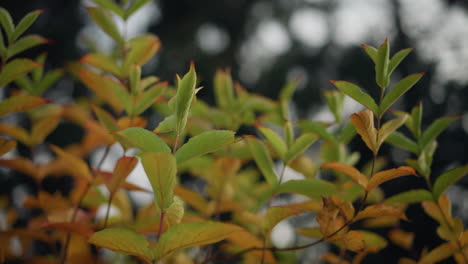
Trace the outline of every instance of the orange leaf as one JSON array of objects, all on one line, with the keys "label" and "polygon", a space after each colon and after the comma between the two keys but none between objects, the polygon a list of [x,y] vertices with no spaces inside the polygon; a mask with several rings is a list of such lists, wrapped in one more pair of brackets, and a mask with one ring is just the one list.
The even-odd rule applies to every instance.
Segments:
[{"label": "orange leaf", "polygon": [[389,239],[395,244],[409,251],[412,247],[414,239],[414,233],[408,232],[398,229],[393,229],[395,230],[391,230],[388,234]]},{"label": "orange leaf", "polygon": [[322,165],[321,168],[326,169],[330,169],[343,173],[351,178],[356,182],[361,185],[362,185],[365,189],[368,184],[368,180],[367,177],[355,168],[349,165],[343,163],[337,162],[330,162]]},{"label": "orange leaf", "polygon": [[[344,222],[343,217],[339,216],[340,210],[339,206],[335,202],[332,198],[328,197],[322,198],[323,204],[322,208],[316,218],[316,219],[320,226],[320,230],[323,236],[327,236],[333,233],[337,230],[343,226]],[[340,234],[336,234],[327,240],[332,240],[340,237]],[[345,228],[341,231],[345,232]]]},{"label": "orange leaf", "polygon": [[453,243],[449,242],[441,245],[432,250],[427,254],[420,259],[419,264],[427,264],[438,263],[438,262],[447,258],[453,255],[458,249],[456,245]]},{"label": "orange leaf", "polygon": [[356,221],[362,219],[367,218],[371,218],[387,216],[392,216],[397,217],[404,220],[408,220],[407,219],[404,213],[404,206],[399,205],[377,204],[376,205],[372,205],[368,206],[363,210],[358,213],[354,220]]},{"label": "orange leaf", "polygon": [[109,185],[109,189],[112,195],[117,191],[120,186],[125,180],[128,176],[133,170],[137,164],[138,163],[138,159],[133,157],[128,157],[124,156],[119,159],[114,169],[113,176]]},{"label": "orange leaf", "polygon": [[56,128],[60,121],[61,117],[57,115],[52,115],[41,119],[35,122],[34,123],[31,130],[30,137],[30,144],[32,145],[36,145],[41,144],[48,135]]},{"label": "orange leaf", "polygon": [[75,233],[87,238],[90,238],[91,236],[94,232],[89,226],[82,223],[76,222],[57,222],[55,223],[51,222],[47,222],[42,225],[42,227],[47,228],[52,228]]},{"label": "orange leaf", "polygon": [[4,100],[0,103],[0,116],[3,116],[12,113],[25,111],[36,108],[44,104],[48,103],[48,100],[44,99],[40,97],[27,95],[21,95],[17,96],[13,96],[8,98]]},{"label": "orange leaf", "polygon": [[174,188],[174,194],[178,196],[188,204],[198,211],[205,214],[208,208],[208,203],[204,197],[199,193],[182,186],[179,185]]},{"label": "orange leaf", "polygon": [[37,166],[33,164],[31,160],[20,157],[18,157],[18,158],[6,160],[0,160],[0,165],[14,170],[23,173],[36,179],[38,179],[38,170]]},{"label": "orange leaf", "polygon": [[367,191],[370,191],[384,182],[385,182],[398,177],[410,175],[416,175],[416,171],[411,167],[407,166],[401,166],[401,167],[393,169],[382,171],[377,173],[373,175],[369,181],[369,183],[366,188]]},{"label": "orange leaf", "polygon": [[377,153],[378,148],[377,139],[377,132],[374,126],[374,116],[372,111],[366,108],[365,110],[355,113],[350,116],[350,120],[355,127],[357,132],[361,137],[367,146],[374,154]]},{"label": "orange leaf", "polygon": [[[242,249],[253,248],[263,248],[263,241],[262,241],[254,235],[251,233],[247,231],[241,231],[232,234],[226,239],[229,241]],[[266,263],[275,264],[276,262],[275,258],[272,253],[272,252],[268,250],[266,251],[265,252],[265,261]],[[251,251],[246,254],[250,254],[254,255],[260,259],[262,256],[262,251],[258,250],[256,251]]]},{"label": "orange leaf", "polygon": [[87,181],[91,181],[92,179],[91,174],[86,163],[80,158],[70,153],[66,152],[58,147],[53,145],[51,145],[52,150],[56,153],[59,158],[67,162],[68,168],[70,173],[76,177],[86,179]]},{"label": "orange leaf", "polygon": [[29,146],[30,140],[29,133],[23,128],[18,126],[6,124],[7,123],[0,123],[0,134],[4,134],[9,136],[19,141],[24,144]]},{"label": "orange leaf", "polygon": [[364,239],[364,237],[359,231],[355,231],[353,230],[348,232],[338,241],[337,241],[339,245],[341,245],[345,248],[351,251],[355,252],[362,251],[366,246]]},{"label": "orange leaf", "polygon": [[0,137],[0,156],[2,156],[7,153],[16,148],[17,143],[16,142],[16,141],[11,140],[7,140],[2,137]]}]

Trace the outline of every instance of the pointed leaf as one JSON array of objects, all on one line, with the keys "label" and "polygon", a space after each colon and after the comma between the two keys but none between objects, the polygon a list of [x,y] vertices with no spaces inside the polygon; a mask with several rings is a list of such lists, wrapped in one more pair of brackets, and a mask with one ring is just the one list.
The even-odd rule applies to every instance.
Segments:
[{"label": "pointed leaf", "polygon": [[370,150],[375,154],[376,154],[378,150],[377,137],[377,132],[374,126],[374,118],[373,113],[368,108],[362,111],[351,115],[350,119],[355,127],[357,132]]},{"label": "pointed leaf", "polygon": [[152,258],[151,253],[149,249],[149,244],[143,235],[137,233],[131,230],[123,228],[108,228],[94,233],[88,241],[90,243],[100,247],[106,248],[119,253],[128,254],[141,257],[148,263],[150,263]]},{"label": "pointed leaf", "polygon": [[253,137],[245,137],[250,150],[258,167],[267,181],[271,186],[276,186],[278,182],[277,177],[273,169],[274,165],[268,150],[261,140],[257,139]]},{"label": "pointed leaf", "polygon": [[129,157],[123,156],[118,160],[116,165],[114,169],[112,179],[109,185],[109,190],[112,196],[115,193],[128,176],[133,170],[137,164],[138,163],[138,159],[133,157]]},{"label": "pointed leaf", "polygon": [[153,86],[144,92],[137,98],[136,103],[133,114],[135,116],[139,115],[149,108],[149,107],[153,105],[155,101],[165,90],[167,86],[167,83],[160,83]]},{"label": "pointed leaf", "polygon": [[345,98],[344,94],[335,90],[331,91],[324,91],[323,94],[326,100],[328,106],[330,110],[333,114],[335,118],[335,123],[340,123],[342,118],[341,115],[342,115],[344,99]]},{"label": "pointed leaf", "polygon": [[126,19],[128,18],[142,7],[148,3],[152,1],[153,0],[135,0],[131,3],[133,4],[125,11],[125,14],[123,18]]},{"label": "pointed leaf", "polygon": [[37,35],[29,35],[24,37],[23,37],[10,46],[7,51],[7,57],[12,57],[28,49],[30,49],[38,45],[44,44],[49,42],[49,40]]},{"label": "pointed leaf", "polygon": [[215,243],[224,239],[235,233],[244,230],[238,226],[216,222],[188,222],[186,223],[181,223],[170,228],[160,237],[153,252],[154,257],[157,259],[161,259],[178,250],[198,246]]},{"label": "pointed leaf", "polygon": [[287,151],[287,147],[286,144],[283,139],[277,132],[272,129],[268,127],[261,126],[257,126],[258,129],[271,145],[275,151],[278,156],[283,160]]},{"label": "pointed leaf", "polygon": [[389,63],[388,68],[388,77],[390,78],[391,75],[401,62],[412,50],[412,48],[409,48],[398,51],[395,55],[394,53],[393,57],[390,59]]},{"label": "pointed leaf", "polygon": [[322,169],[330,169],[343,173],[351,178],[356,182],[365,188],[366,188],[368,184],[368,180],[367,177],[355,168],[349,165],[338,162],[328,162],[330,163],[326,163],[321,166]]},{"label": "pointed leaf", "polygon": [[106,33],[120,45],[123,45],[125,41],[120,32],[112,17],[108,12],[106,9],[104,9],[97,7],[88,7],[87,9],[90,16],[95,23]]},{"label": "pointed leaf", "polygon": [[361,234],[363,236],[366,247],[366,249],[370,249],[373,250],[378,251],[384,248],[388,245],[387,240],[381,236],[373,232],[371,232],[364,230],[358,230]]},{"label": "pointed leaf", "polygon": [[384,182],[398,177],[410,175],[417,175],[415,170],[411,167],[407,166],[401,166],[401,167],[393,169],[382,171],[377,173],[373,175],[372,176],[366,188],[366,190],[370,191]]},{"label": "pointed leaf", "polygon": [[426,145],[427,145],[438,136],[454,121],[458,119],[460,117],[444,117],[438,119],[431,124],[422,135],[421,139],[419,143],[421,149],[424,149]]},{"label": "pointed leaf", "polygon": [[[58,81],[58,80],[64,73],[64,71],[60,69],[56,69],[51,71],[47,72],[42,80],[40,80],[38,84],[33,88],[32,94],[36,95],[40,95],[46,90],[51,87],[54,83]],[[33,72],[38,69],[43,69],[41,68],[37,68],[33,70]]]},{"label": "pointed leaf", "polygon": [[378,48],[377,53],[375,65],[376,79],[376,83],[378,84],[381,89],[386,90],[384,89],[388,86],[389,78],[388,74],[389,54],[389,49],[390,51],[388,40],[386,39],[382,45]]},{"label": "pointed leaf", "polygon": [[64,160],[67,164],[67,166],[72,174],[77,177],[82,178],[88,181],[92,181],[91,172],[90,172],[87,164],[80,158],[72,154],[65,151],[58,147],[57,146],[51,145],[51,149],[55,152],[58,157]]},{"label": "pointed leaf", "polygon": [[275,193],[279,194],[282,193],[294,193],[306,196],[312,199],[320,199],[321,196],[328,196],[333,195],[337,192],[336,188],[333,184],[323,180],[317,179],[306,179],[302,180],[290,180],[285,182],[281,184],[275,189]]},{"label": "pointed leaf", "polygon": [[33,96],[25,96],[19,95],[21,96],[13,96],[6,99],[1,102],[0,103],[0,117],[11,113],[27,111],[38,107],[44,104],[48,103],[49,102],[45,99],[39,97]]},{"label": "pointed leaf", "polygon": [[184,130],[186,125],[189,112],[193,99],[195,95],[196,75],[194,64],[192,62],[189,72],[181,79],[179,79],[177,93],[175,99],[175,105],[176,127],[176,131],[177,135],[181,135]]},{"label": "pointed leaf", "polygon": [[379,139],[378,146],[379,146],[392,134],[400,127],[405,123],[409,116],[408,115],[404,115],[389,121],[382,125],[382,126],[378,131],[378,141]]},{"label": "pointed leaf", "polygon": [[468,173],[468,165],[463,165],[465,166],[458,167],[445,172],[437,178],[437,179],[434,184],[433,192],[436,199],[438,199],[440,195],[441,194],[449,187],[454,184]]},{"label": "pointed leaf", "polygon": [[176,161],[174,157],[171,153],[162,152],[158,153],[150,152],[144,152],[138,155],[141,157],[142,164],[147,175],[150,181],[155,195],[155,199],[156,203],[163,211],[169,207],[173,202],[173,190],[176,183],[176,174],[177,170]]},{"label": "pointed leaf", "polygon": [[367,108],[371,110],[375,113],[373,114],[378,114],[379,112],[379,108],[372,97],[368,94],[364,92],[356,85],[352,83],[344,81],[331,81],[331,82],[336,88],[342,92],[355,100],[360,103]]},{"label": "pointed leaf", "polygon": [[432,194],[428,191],[424,189],[414,189],[416,190],[411,190],[397,194],[391,197],[386,200],[387,203],[396,204],[404,204],[419,203],[425,201],[430,201],[434,200]]},{"label": "pointed leaf", "polygon": [[381,103],[379,113],[380,118],[387,110],[389,108],[394,104],[396,100],[406,93],[410,88],[416,84],[423,75],[425,73],[416,73],[418,74],[413,74],[408,76],[401,80],[386,94]]},{"label": "pointed leaf", "polygon": [[328,131],[326,125],[320,122],[307,120],[303,120],[298,122],[301,129],[304,133],[315,133],[320,135],[320,137],[326,140],[336,142],[336,139],[333,134]]},{"label": "pointed leaf", "polygon": [[119,130],[119,128],[117,122],[114,118],[114,117],[110,115],[110,113],[95,105],[92,105],[92,108],[97,117],[99,121],[105,128],[111,132],[114,132]]},{"label": "pointed leaf", "polygon": [[143,128],[137,127],[131,127],[124,130],[118,132],[114,134],[119,142],[125,146],[130,147],[134,147],[138,148],[142,151],[157,152],[171,152],[170,148],[169,148],[165,142],[156,135],[149,131]]},{"label": "pointed leaf", "polygon": [[51,132],[55,130],[59,123],[61,119],[62,118],[58,115],[52,115],[45,117],[35,122],[34,123],[31,129],[30,138],[30,144],[34,146],[43,143],[45,139]]},{"label": "pointed leaf", "polygon": [[92,53],[87,55],[80,59],[80,63],[85,63],[92,66],[96,68],[112,74],[119,77],[121,72],[119,67],[115,62],[115,60],[111,57],[104,55],[100,53]]},{"label": "pointed leaf", "polygon": [[411,131],[416,139],[419,139],[421,135],[422,111],[422,103],[420,102],[419,104],[414,107],[413,108],[411,112],[411,118],[407,121],[407,125],[408,127]]},{"label": "pointed leaf", "polygon": [[443,260],[451,256],[458,251],[458,250],[457,246],[453,243],[451,242],[447,242],[433,249],[426,255],[421,258],[418,263],[421,264],[426,264],[439,263]]},{"label": "pointed leaf", "polygon": [[166,133],[171,132],[175,130],[176,122],[176,120],[175,115],[171,115],[166,117],[165,118],[165,119],[161,121],[158,125],[153,131],[153,133]]},{"label": "pointed leaf", "polygon": [[29,72],[33,69],[39,67],[43,66],[29,59],[14,59],[3,66],[0,73],[0,88],[8,84],[14,80],[20,77]]},{"label": "pointed leaf", "polygon": [[95,3],[104,9],[110,10],[111,11],[117,15],[122,18],[124,18],[124,10],[121,9],[114,1],[106,0],[91,0]]},{"label": "pointed leaf", "polygon": [[[8,11],[2,7],[0,7],[0,24],[5,32],[9,43],[13,40],[14,26],[13,20],[12,19]],[[0,86],[1,88],[1,84]]]},{"label": "pointed leaf", "polygon": [[361,46],[367,54],[372,60],[375,64],[377,60],[377,58],[378,52],[376,48],[365,44],[362,44]]},{"label": "pointed leaf", "polygon": [[377,204],[375,205],[371,205],[366,207],[364,210],[360,211],[354,219],[355,221],[367,218],[373,218],[387,216],[397,217],[404,220],[408,220],[407,219],[404,213],[404,206],[396,205],[381,204]]},{"label": "pointed leaf", "polygon": [[287,153],[286,153],[284,161],[286,164],[293,160],[298,156],[304,153],[318,138],[318,136],[314,134],[310,133],[306,133],[297,138],[296,140],[291,146]]},{"label": "pointed leaf", "polygon": [[9,136],[19,141],[24,144],[29,146],[30,142],[30,138],[28,132],[23,128],[19,126],[10,125],[5,123],[0,123],[0,134],[4,134]]},{"label": "pointed leaf", "polygon": [[37,10],[29,13],[24,17],[21,20],[16,27],[12,36],[12,40],[14,41],[15,40],[23,34],[36,20],[38,16],[42,13],[43,13],[43,10]]},{"label": "pointed leaf", "polygon": [[234,132],[226,130],[212,130],[210,131],[206,131],[196,136],[191,138],[188,142],[181,146],[175,155],[178,165],[192,158],[208,153],[213,152],[222,148],[234,142]]},{"label": "pointed leaf", "polygon": [[417,143],[413,141],[401,133],[397,131],[395,131],[389,135],[386,139],[385,141],[390,144],[397,146],[411,152],[415,154],[419,154],[419,149]]},{"label": "pointed leaf", "polygon": [[7,140],[2,137],[0,137],[0,157],[14,149],[17,145],[16,141],[11,140]]}]

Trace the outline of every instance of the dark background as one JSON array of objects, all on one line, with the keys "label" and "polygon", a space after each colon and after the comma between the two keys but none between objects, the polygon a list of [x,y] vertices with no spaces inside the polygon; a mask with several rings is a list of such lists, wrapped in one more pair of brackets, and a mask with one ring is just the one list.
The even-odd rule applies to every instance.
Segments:
[{"label": "dark background", "polygon": [[[353,1],[344,0],[276,1],[242,0],[209,0],[201,1],[179,0],[156,1],[148,13],[140,13],[134,16],[152,18],[145,26],[162,40],[163,49],[144,70],[172,82],[176,73],[180,74],[186,72],[190,60],[194,60],[204,87],[199,96],[212,103],[211,80],[218,67],[230,67],[234,80],[239,80],[248,90],[276,98],[279,90],[286,81],[294,77],[301,77],[300,89],[294,95],[296,118],[320,118],[323,105],[321,91],[333,88],[327,81],[331,79],[353,81],[372,93],[379,88],[375,85],[373,64],[360,47],[361,43],[378,46],[387,36],[390,40],[392,53],[411,46],[415,49],[395,72],[394,77],[401,77],[418,72],[426,72],[423,79],[394,107],[408,111],[419,101],[423,102],[425,128],[432,120],[445,115],[460,115],[460,119],[438,138],[439,147],[434,158],[433,175],[437,176],[448,168],[467,163],[468,98],[468,1],[419,0],[405,1],[392,0],[386,1],[367,0]],[[24,55],[34,56],[46,49],[49,53],[46,68],[64,67],[67,63],[78,59],[89,51],[88,40],[93,40],[93,30],[84,8],[85,2],[69,0],[2,0],[0,5],[10,11],[15,21],[34,9],[46,10],[28,32],[39,34],[54,41],[52,45],[36,48]],[[420,219],[424,224],[419,221],[405,224],[404,228],[416,230],[416,245],[418,251],[424,246],[431,247],[441,242],[435,234],[436,224],[426,217],[418,205],[408,212],[409,218]],[[71,77],[66,76],[45,95],[54,98],[86,95],[86,89],[75,83]],[[462,217],[468,225],[468,217],[465,187],[468,181],[462,178],[455,191],[449,191],[449,195],[456,196],[454,214]],[[398,257],[415,255],[391,246],[377,256],[368,259],[368,263],[395,263]],[[390,194],[424,186],[422,179],[407,177],[386,188],[385,193]],[[401,165],[407,155],[385,145],[381,152],[390,159],[390,165]],[[73,140],[73,131],[62,127],[61,133],[55,133],[55,137],[62,137],[64,133]],[[353,140],[353,147],[365,151],[361,140]],[[21,182],[9,181],[4,192]],[[305,37],[296,31],[306,32]],[[55,139],[65,144],[64,139]]]}]

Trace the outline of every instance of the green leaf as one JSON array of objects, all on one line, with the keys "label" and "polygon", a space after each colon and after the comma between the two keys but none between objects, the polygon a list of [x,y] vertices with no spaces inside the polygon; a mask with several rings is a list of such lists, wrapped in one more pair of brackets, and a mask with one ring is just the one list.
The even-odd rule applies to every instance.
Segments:
[{"label": "green leaf", "polygon": [[388,85],[389,80],[388,75],[389,53],[390,48],[389,47],[388,39],[386,39],[382,45],[378,48],[375,66],[376,78],[376,82],[382,90],[386,90],[385,89]]},{"label": "green leaf", "polygon": [[136,116],[140,115],[142,113],[152,105],[159,96],[163,94],[163,93],[167,87],[167,83],[160,83],[153,86],[149,89],[144,92],[137,98],[135,107],[133,111],[133,115]]},{"label": "green leaf", "polygon": [[291,208],[278,206],[269,207],[264,217],[264,221],[263,223],[265,231],[267,234],[279,223],[283,220],[294,215],[298,215],[300,212]]},{"label": "green leaf", "polygon": [[189,72],[181,79],[179,79],[177,93],[175,99],[175,106],[176,126],[176,130],[177,136],[183,134],[186,125],[189,112],[192,102],[196,92],[195,88],[196,84],[196,75],[195,68],[193,63],[191,63]]},{"label": "green leaf", "polygon": [[3,34],[0,26],[0,58],[6,58],[7,56],[7,51],[3,36]]},{"label": "green leaf", "polygon": [[98,119],[102,125],[104,125],[105,128],[111,132],[115,132],[119,130],[119,128],[117,122],[113,117],[113,116],[106,111],[99,107],[94,105],[92,105],[92,108]]},{"label": "green leaf", "polygon": [[140,257],[144,259],[148,263],[150,263],[152,258],[151,253],[149,249],[149,244],[143,235],[137,233],[131,230],[123,228],[108,228],[97,232],[92,235],[88,241],[90,243],[100,247],[106,248],[119,253],[128,254]]},{"label": "green leaf", "polygon": [[27,96],[23,96],[19,95],[21,96],[13,96],[6,99],[0,102],[0,117],[8,114],[16,112],[20,112],[30,110],[38,107],[44,104],[48,103],[49,102],[45,99],[38,97],[25,95]]},{"label": "green leaf", "polygon": [[98,53],[91,53],[81,58],[80,61],[81,63],[85,63],[92,66],[96,68],[120,77],[121,75],[121,70],[112,57],[108,56]]},{"label": "green leaf", "polygon": [[379,146],[393,133],[400,127],[405,123],[409,116],[408,115],[404,115],[389,121],[382,125],[378,132],[378,140],[379,138],[378,146]]},{"label": "green leaf", "polygon": [[29,13],[24,17],[22,19],[18,24],[12,35],[12,41],[16,40],[19,37],[35,22],[38,16],[42,13],[43,13],[43,10],[37,10]]},{"label": "green leaf", "polygon": [[170,148],[169,148],[165,142],[156,135],[149,131],[143,128],[137,127],[131,127],[113,134],[117,139],[123,146],[130,147],[134,147],[138,148],[142,151],[153,152],[171,152]]},{"label": "green leaf", "polygon": [[159,39],[155,35],[149,34],[138,36],[129,40],[126,48],[128,49],[124,63],[123,63],[121,75],[125,77],[129,76],[132,65],[137,65],[142,66],[152,58],[160,48],[161,46]]},{"label": "green leaf", "polygon": [[0,88],[3,87],[11,82],[27,73],[33,69],[39,67],[43,66],[29,59],[14,59],[2,67],[0,74]]},{"label": "green leaf", "polygon": [[169,115],[171,116],[168,116],[158,124],[157,128],[152,131],[155,133],[166,133],[174,131],[176,123],[176,120],[174,115]]},{"label": "green leaf", "polygon": [[277,176],[274,171],[274,165],[268,150],[261,140],[257,139],[254,137],[245,137],[250,150],[258,167],[267,181],[271,186],[276,186],[278,182]]},{"label": "green leaf", "polygon": [[358,230],[362,235],[364,239],[366,247],[366,249],[379,250],[385,248],[388,244],[386,239],[376,233],[364,230]]},{"label": "green leaf", "polygon": [[298,80],[293,80],[286,83],[286,84],[281,90],[279,95],[279,99],[283,101],[290,102],[296,89],[298,84]]},{"label": "green leaf", "polygon": [[154,191],[154,199],[159,208],[163,211],[170,207],[173,202],[174,195],[173,190],[176,183],[176,174],[177,170],[176,159],[171,153],[163,152],[158,153],[150,152],[144,152],[139,155],[145,171]]},{"label": "green leaf", "polygon": [[349,96],[367,108],[371,110],[377,115],[379,112],[379,108],[372,97],[368,94],[364,92],[356,85],[352,83],[344,81],[331,81],[331,83],[335,85],[336,88],[345,94]]},{"label": "green leaf", "polygon": [[124,10],[123,10],[116,4],[111,0],[91,0],[95,3],[104,9],[110,10],[111,11],[117,15],[122,18],[124,18]]},{"label": "green leaf", "polygon": [[397,131],[395,131],[389,135],[386,139],[385,141],[390,144],[394,145],[409,151],[415,154],[419,154],[419,148],[416,142],[413,141],[407,137],[403,134]]},{"label": "green leaf", "polygon": [[419,139],[421,135],[422,112],[422,104],[421,102],[413,108],[411,114],[411,119],[408,121],[411,121],[411,124],[408,126],[411,131],[416,139]]},{"label": "green leaf", "polygon": [[300,122],[299,120],[299,125],[303,133],[315,133],[320,135],[320,137],[324,139],[330,141],[335,142],[337,141],[334,135],[327,130],[327,125],[321,122],[308,120],[301,120]]},{"label": "green leaf", "polygon": [[243,230],[245,230],[235,225],[206,221],[208,222],[191,222],[181,223],[170,228],[161,236],[153,251],[153,256],[159,260],[178,250],[198,246],[215,243],[227,238],[232,234]]},{"label": "green leaf", "polygon": [[425,131],[422,135],[420,142],[419,140],[419,145],[422,149],[433,140],[438,136],[454,121],[460,117],[444,117],[438,119],[431,124]]},{"label": "green leaf", "polygon": [[315,134],[310,133],[306,133],[302,135],[292,144],[292,145],[286,154],[285,157],[284,161],[286,164],[293,160],[298,156],[305,152],[318,138],[319,137]]},{"label": "green leaf", "polygon": [[390,60],[388,67],[388,72],[387,74],[389,79],[391,75],[401,62],[412,50],[412,48],[408,48],[399,51],[395,54],[393,56]]},{"label": "green leaf", "polygon": [[207,153],[213,152],[222,148],[234,142],[234,132],[226,130],[213,130],[209,131],[206,131],[196,136],[191,138],[188,142],[181,146],[175,154],[178,165],[193,158]]},{"label": "green leaf", "polygon": [[262,134],[271,145],[279,157],[284,160],[287,150],[287,146],[282,137],[272,129],[268,127],[261,126],[257,126],[257,127]]},{"label": "green leaf", "polygon": [[141,67],[138,65],[132,65],[130,71],[130,90],[132,91],[133,95],[138,95],[141,90],[139,86],[140,85],[141,77]]},{"label": "green leaf", "polygon": [[306,196],[314,200],[321,199],[321,196],[330,196],[336,194],[336,189],[335,185],[326,181],[318,179],[306,179],[302,180],[290,180],[283,183],[278,186],[275,190],[275,194],[284,193],[294,193]]},{"label": "green leaf", "polygon": [[441,194],[449,187],[454,184],[468,173],[468,165],[463,165],[465,166],[458,167],[445,172],[437,178],[436,182],[435,180],[433,191],[435,200],[436,199],[438,199]]},{"label": "green leaf", "polygon": [[404,204],[419,203],[425,201],[432,201],[433,197],[431,193],[427,190],[423,189],[414,189],[416,190],[411,190],[400,193],[393,196],[392,196],[386,200],[387,203],[398,204]]},{"label": "green leaf", "polygon": [[214,78],[214,90],[215,98],[217,105],[221,108],[225,110],[230,110],[234,106],[236,99],[235,101],[233,82],[229,71],[224,71],[218,70]]},{"label": "green leaf", "polygon": [[14,25],[13,21],[8,11],[5,9],[1,7],[0,8],[0,23],[2,26],[4,31],[5,31],[8,41],[8,43],[11,43],[13,39]]},{"label": "green leaf", "polygon": [[[62,69],[58,69],[47,72],[43,79],[33,88],[33,94],[36,95],[40,95],[46,90],[51,87],[54,83],[58,81],[64,73]],[[39,68],[34,69],[35,70]]]},{"label": "green leaf", "polygon": [[352,140],[352,139],[356,134],[357,133],[355,128],[353,124],[350,122],[349,121],[343,129],[342,129],[338,140],[345,144]]},{"label": "green leaf", "polygon": [[372,60],[375,63],[377,63],[377,60],[378,52],[376,48],[368,45],[363,44],[361,45],[364,50],[367,54]]},{"label": "green leaf", "polygon": [[148,3],[152,1],[153,0],[135,0],[131,3],[133,4],[125,11],[125,14],[123,18],[126,20],[127,19],[133,14],[137,11],[142,7]]},{"label": "green leaf", "polygon": [[106,33],[120,45],[124,45],[125,41],[120,32],[112,17],[107,11],[108,10],[97,7],[87,7],[88,12],[94,22]]},{"label": "green leaf", "polygon": [[335,90],[331,91],[324,91],[323,94],[326,100],[328,106],[330,110],[333,114],[335,119],[336,124],[337,123],[341,122],[342,116],[341,118],[341,114],[343,109],[344,97],[345,99],[344,94]]},{"label": "green leaf", "polygon": [[413,74],[406,77],[398,82],[393,88],[393,89],[388,92],[383,99],[380,106],[379,115],[377,115],[381,117],[386,112],[389,107],[395,103],[395,101],[408,91],[413,85],[417,83],[424,73],[416,73],[418,74]]},{"label": "green leaf", "polygon": [[40,36],[36,35],[29,35],[24,37],[23,37],[10,46],[7,51],[7,57],[9,58],[14,56],[26,50],[36,46],[39,45],[43,44],[48,43],[48,40]]},{"label": "green leaf", "polygon": [[[43,78],[44,68],[42,67],[38,67],[40,68],[35,68],[32,72],[32,80],[37,83],[38,82]],[[47,53],[43,52],[45,53],[42,53],[37,57],[35,61],[40,64],[44,65],[47,58]]]}]

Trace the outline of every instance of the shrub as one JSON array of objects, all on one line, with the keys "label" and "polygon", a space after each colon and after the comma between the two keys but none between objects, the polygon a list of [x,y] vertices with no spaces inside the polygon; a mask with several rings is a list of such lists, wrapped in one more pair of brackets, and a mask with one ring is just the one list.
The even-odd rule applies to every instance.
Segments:
[{"label": "shrub", "polygon": [[[359,263],[369,254],[377,254],[391,242],[409,251],[413,248],[414,234],[399,227],[399,221],[408,221],[405,211],[410,204],[420,204],[428,215],[438,222],[437,234],[444,242],[434,248],[418,252],[413,259],[402,258],[400,263],[434,263],[451,257],[458,263],[468,263],[468,235],[461,220],[451,215],[450,202],[443,192],[468,172],[468,165],[454,168],[434,178],[431,172],[432,157],[437,148],[436,137],[458,117],[441,117],[423,130],[422,118],[423,106],[419,103],[409,112],[388,109],[424,75],[416,72],[392,84],[391,74],[412,50],[404,49],[390,57],[390,44],[386,39],[379,48],[363,45],[363,49],[375,65],[375,79],[381,93],[377,101],[355,84],[344,81],[330,81],[336,89],[322,93],[335,120],[332,124],[308,120],[291,120],[289,106],[297,81],[286,83],[276,101],[251,93],[232,80],[228,70],[219,70],[213,80],[215,106],[196,100],[199,82],[194,63],[174,85],[161,81],[155,76],[142,76],[142,68],[160,49],[160,39],[149,33],[127,40],[117,28],[114,17],[125,21],[149,0],[133,1],[127,8],[110,1],[93,0],[97,6],[86,8],[92,20],[116,42],[112,54],[91,53],[62,70],[44,71],[45,53],[33,60],[16,56],[29,48],[49,42],[38,35],[21,36],[42,12],[32,11],[15,26],[7,10],[0,8],[0,87],[11,87],[11,95],[0,103],[0,116],[14,114],[26,119],[30,125],[26,126],[8,123],[6,119],[0,123],[1,166],[28,176],[38,186],[20,207],[14,206],[11,197],[2,199],[6,230],[0,232],[2,261],[22,260],[33,263],[81,263],[85,261],[115,262],[119,254],[100,254],[103,248],[126,255],[122,260],[130,262],[137,259],[146,263],[292,263],[300,260],[299,251],[327,241],[332,249],[321,257],[326,263]],[[68,104],[54,103],[40,96],[61,77],[65,70],[92,91],[95,96]],[[310,215],[310,224],[294,228],[302,239],[298,245],[280,249],[272,243],[270,235],[274,227],[282,221],[300,215]],[[84,131],[82,141],[61,147],[47,143],[46,139],[61,122],[73,123]],[[427,189],[413,189],[385,198],[380,185],[402,176],[421,177],[427,182]],[[384,143],[409,151],[414,157],[398,168],[387,168],[378,151]],[[372,155],[366,166],[355,168],[362,155],[349,149],[349,142],[358,134]],[[137,186],[125,180],[140,161],[152,186]],[[45,180],[64,176],[72,186],[70,192],[50,192],[44,186]],[[345,95],[352,98],[366,108],[344,120],[341,113]],[[117,144],[124,150],[111,172],[101,168],[111,146]],[[154,202],[138,208],[129,198],[128,191],[154,193]],[[39,148],[54,155],[51,161],[44,164],[36,162]],[[147,113],[156,113],[163,118],[154,128],[148,123]],[[304,176],[298,180],[284,180],[287,167]],[[91,165],[90,155],[104,148],[104,154],[98,165]],[[314,144],[320,151],[320,160],[312,159],[307,151]],[[16,149],[28,149],[27,155],[4,155]],[[24,212],[33,212],[23,225],[18,224]],[[277,206],[279,196],[296,198]],[[106,207],[105,217],[97,217],[99,207]],[[118,214],[110,215],[111,206],[118,209]],[[40,244],[46,248],[45,253],[36,251]],[[239,133],[249,127],[253,135]],[[319,166],[326,177],[318,177]],[[203,188],[191,188],[196,181]],[[11,246],[14,241],[20,242],[16,249]]]}]

